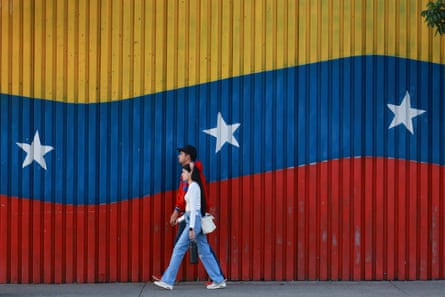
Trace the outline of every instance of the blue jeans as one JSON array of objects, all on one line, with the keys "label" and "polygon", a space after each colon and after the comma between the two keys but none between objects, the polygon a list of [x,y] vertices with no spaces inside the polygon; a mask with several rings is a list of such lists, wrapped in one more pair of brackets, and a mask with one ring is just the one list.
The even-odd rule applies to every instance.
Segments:
[{"label": "blue jeans", "polygon": [[[194,231],[195,231],[195,239],[197,243],[199,256],[208,275],[215,283],[219,283],[223,281],[224,277],[221,272],[215,256],[212,252],[209,244],[207,240],[206,235],[201,232],[201,224],[200,215],[197,215]],[[174,285],[179,267],[185,254],[188,249],[190,242],[188,228],[189,230],[189,214],[186,212],[186,227],[180,236],[174,247],[169,265],[163,275],[161,280],[171,285]]]},{"label": "blue jeans", "polygon": [[[181,236],[184,230],[186,230],[186,225],[187,225],[186,221],[181,221],[178,225],[178,231],[174,241],[174,245],[176,245],[177,242]],[[225,277],[223,272],[221,268],[221,266],[216,256],[216,255],[211,247],[210,246],[210,250],[214,257],[218,265],[220,274],[223,275],[224,280],[225,278]]]}]

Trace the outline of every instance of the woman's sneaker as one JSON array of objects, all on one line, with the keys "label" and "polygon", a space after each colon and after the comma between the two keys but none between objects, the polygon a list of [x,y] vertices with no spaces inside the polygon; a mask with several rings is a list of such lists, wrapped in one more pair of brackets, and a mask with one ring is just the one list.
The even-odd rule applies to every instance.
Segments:
[{"label": "woman's sneaker", "polygon": [[225,288],[226,286],[226,282],[225,280],[219,283],[216,283],[214,282],[208,285],[207,284],[207,289],[218,289]]},{"label": "woman's sneaker", "polygon": [[169,290],[173,290],[173,286],[160,280],[161,281],[154,281],[154,285],[156,285],[158,287]]}]

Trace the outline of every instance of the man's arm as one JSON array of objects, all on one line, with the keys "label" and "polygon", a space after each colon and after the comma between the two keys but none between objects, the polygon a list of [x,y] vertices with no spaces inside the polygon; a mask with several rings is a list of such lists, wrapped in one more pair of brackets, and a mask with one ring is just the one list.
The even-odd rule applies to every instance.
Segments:
[{"label": "man's arm", "polygon": [[171,226],[173,226],[177,224],[177,219],[181,212],[185,211],[185,202],[184,197],[186,192],[184,188],[185,184],[182,182],[180,182],[176,194],[175,208],[172,213],[170,218],[170,222]]},{"label": "man's arm", "polygon": [[177,224],[177,221],[179,213],[178,207],[177,209],[176,207],[172,214],[170,218],[170,222],[171,226],[173,226]]}]

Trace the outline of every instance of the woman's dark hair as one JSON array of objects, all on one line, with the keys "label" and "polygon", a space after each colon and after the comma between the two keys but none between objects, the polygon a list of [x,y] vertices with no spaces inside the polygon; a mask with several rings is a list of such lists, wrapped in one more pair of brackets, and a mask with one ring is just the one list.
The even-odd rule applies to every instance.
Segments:
[{"label": "woman's dark hair", "polygon": [[188,172],[190,173],[192,171],[190,166],[191,165],[187,164],[183,166],[183,170],[184,169]]},{"label": "woman's dark hair", "polygon": [[199,184],[201,195],[201,212],[202,216],[204,216],[207,208],[205,196],[205,193],[202,184],[201,178],[199,172],[199,170],[192,170],[189,164],[187,164],[182,167],[188,172],[192,172],[192,177],[191,175],[192,180]]}]

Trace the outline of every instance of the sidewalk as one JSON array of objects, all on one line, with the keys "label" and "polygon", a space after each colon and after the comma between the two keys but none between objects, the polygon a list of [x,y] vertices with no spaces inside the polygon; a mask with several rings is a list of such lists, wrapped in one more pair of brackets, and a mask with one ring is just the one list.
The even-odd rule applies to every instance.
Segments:
[{"label": "sidewalk", "polygon": [[18,296],[23,297],[27,296],[64,297],[153,297],[159,296],[206,297],[217,296],[288,297],[300,296],[311,297],[319,296],[340,297],[369,297],[373,296],[384,297],[404,297],[408,296],[425,297],[445,297],[445,281],[396,281],[392,282],[384,281],[366,281],[358,282],[340,281],[334,282],[326,281],[320,282],[296,281],[294,282],[228,282],[227,288],[216,290],[207,290],[203,282],[182,282],[177,284],[173,291],[159,289],[150,282],[146,283],[121,283],[97,284],[27,285],[14,285],[10,284],[0,285],[0,296]]}]

